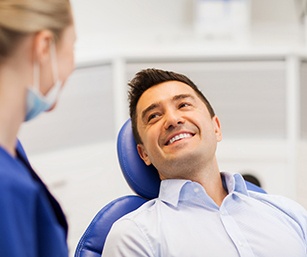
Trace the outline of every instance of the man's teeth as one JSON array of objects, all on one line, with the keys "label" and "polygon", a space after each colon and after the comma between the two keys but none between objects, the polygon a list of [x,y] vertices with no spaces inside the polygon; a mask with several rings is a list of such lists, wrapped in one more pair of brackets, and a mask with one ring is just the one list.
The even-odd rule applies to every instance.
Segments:
[{"label": "man's teeth", "polygon": [[169,140],[169,144],[171,144],[176,141],[184,138],[192,137],[191,134],[186,133],[182,133],[182,134],[177,135],[171,139]]}]

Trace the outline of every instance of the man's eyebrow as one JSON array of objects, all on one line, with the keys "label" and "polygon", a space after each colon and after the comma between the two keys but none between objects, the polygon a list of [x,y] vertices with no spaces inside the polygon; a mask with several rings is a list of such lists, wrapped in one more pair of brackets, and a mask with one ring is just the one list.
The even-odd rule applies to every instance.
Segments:
[{"label": "man's eyebrow", "polygon": [[173,100],[178,100],[188,98],[195,99],[195,97],[193,95],[189,94],[178,94],[180,95],[175,95],[173,98]]}]

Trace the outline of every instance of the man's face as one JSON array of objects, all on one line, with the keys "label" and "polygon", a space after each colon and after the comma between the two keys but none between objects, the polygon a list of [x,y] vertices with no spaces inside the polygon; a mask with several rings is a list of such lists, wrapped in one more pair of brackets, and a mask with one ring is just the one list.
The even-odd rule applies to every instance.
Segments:
[{"label": "man's face", "polygon": [[216,116],[211,118],[206,106],[191,87],[179,81],[168,81],[154,86],[145,91],[139,100],[136,108],[137,114],[137,128],[143,143],[138,145],[138,151],[140,156],[147,165],[153,164],[159,172],[161,179],[175,178],[190,179],[191,174],[210,166],[215,159],[216,143],[222,139],[219,120]]}]

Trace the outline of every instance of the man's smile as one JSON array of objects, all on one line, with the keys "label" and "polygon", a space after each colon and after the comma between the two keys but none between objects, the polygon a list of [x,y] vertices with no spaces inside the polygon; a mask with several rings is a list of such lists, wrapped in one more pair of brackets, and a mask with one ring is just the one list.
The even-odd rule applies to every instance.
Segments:
[{"label": "man's smile", "polygon": [[180,133],[173,136],[166,142],[166,145],[169,145],[179,140],[186,138],[190,138],[194,136],[192,133],[184,132],[182,133]]}]

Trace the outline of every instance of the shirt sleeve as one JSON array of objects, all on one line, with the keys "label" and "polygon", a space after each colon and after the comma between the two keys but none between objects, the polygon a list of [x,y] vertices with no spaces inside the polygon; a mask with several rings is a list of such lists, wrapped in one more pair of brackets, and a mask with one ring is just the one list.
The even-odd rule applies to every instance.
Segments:
[{"label": "shirt sleeve", "polygon": [[129,219],[121,219],[114,223],[107,237],[102,254],[102,257],[126,257],[130,256],[147,257],[152,257],[154,256],[152,247],[149,240],[147,235],[143,232],[135,222]]}]

